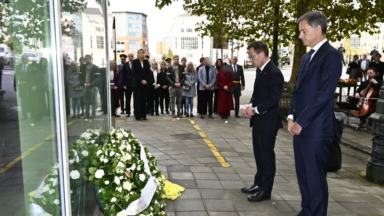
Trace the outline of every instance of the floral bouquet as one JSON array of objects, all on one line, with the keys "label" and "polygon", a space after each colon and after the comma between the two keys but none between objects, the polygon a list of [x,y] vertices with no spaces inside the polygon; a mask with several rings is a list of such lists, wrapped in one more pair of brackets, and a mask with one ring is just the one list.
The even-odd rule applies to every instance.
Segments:
[{"label": "floral bouquet", "polygon": [[350,79],[342,80],[344,79],[339,79],[338,86],[336,87],[352,87],[357,86],[357,81],[354,79]]},{"label": "floral bouquet", "polygon": [[[101,202],[101,208],[104,209],[104,216],[113,215],[124,216],[128,215],[127,209],[133,209],[134,215],[166,215],[165,210],[165,201],[162,196],[163,181],[161,177],[161,173],[156,166],[157,164],[154,157],[143,147],[129,130],[117,129],[112,129],[109,134],[109,137],[104,145],[97,147],[97,151],[93,152],[91,164],[95,167],[89,167],[89,179],[94,185],[98,185],[99,187],[96,193]],[[153,181],[154,187],[152,188],[153,196],[151,197],[147,194],[142,195],[147,189],[145,187]],[[142,200],[137,201],[143,197],[150,201],[144,206]],[[134,208],[136,204],[137,208]]]},{"label": "floral bouquet", "polygon": [[66,20],[61,20],[62,34],[62,35],[71,36],[74,34],[74,30],[75,28],[73,20],[72,20],[64,19]]}]

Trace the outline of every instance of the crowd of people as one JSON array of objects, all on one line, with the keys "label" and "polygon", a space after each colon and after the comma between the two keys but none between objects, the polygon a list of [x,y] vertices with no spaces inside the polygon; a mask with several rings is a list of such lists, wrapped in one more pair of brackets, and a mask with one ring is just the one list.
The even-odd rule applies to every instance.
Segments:
[{"label": "crowd of people", "polygon": [[121,108],[121,114],[127,114],[127,118],[131,116],[131,99],[133,93],[133,104],[134,110],[133,114],[138,121],[147,120],[147,114],[159,116],[161,114],[171,114],[173,118],[194,117],[194,98],[197,97],[197,112],[203,119],[207,114],[209,118],[214,119],[213,114],[218,114],[223,119],[227,119],[230,115],[230,110],[235,110],[235,116],[240,118],[239,111],[241,91],[245,89],[245,83],[243,67],[237,64],[237,56],[232,57],[230,66],[219,58],[213,66],[210,57],[201,57],[199,66],[195,68],[193,62],[189,61],[184,57],[180,59],[179,55],[174,55],[172,60],[169,58],[159,64],[155,61],[150,61],[149,56],[145,55],[144,50],[140,49],[137,53],[136,60],[133,53],[119,55],[122,64],[118,65],[113,61],[111,80],[113,99],[114,97],[113,107],[115,117],[121,117],[118,113],[118,108]]}]

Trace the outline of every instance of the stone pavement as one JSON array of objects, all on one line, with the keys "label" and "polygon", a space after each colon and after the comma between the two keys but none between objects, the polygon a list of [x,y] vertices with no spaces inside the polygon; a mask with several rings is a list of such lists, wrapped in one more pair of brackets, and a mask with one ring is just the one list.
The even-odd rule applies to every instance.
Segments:
[{"label": "stone pavement", "polygon": [[[214,120],[196,118],[192,120],[185,118],[173,120],[164,115],[159,117],[148,117],[153,120],[138,122],[130,118],[120,118],[115,125],[126,129],[130,129],[151,152],[155,156],[161,170],[167,179],[186,188],[180,197],[174,201],[167,200],[167,214],[181,216],[225,215],[277,215],[295,215],[301,210],[300,203],[301,197],[298,186],[295,169],[291,135],[284,130],[279,131],[275,146],[277,168],[276,177],[271,200],[258,203],[247,202],[247,195],[240,192],[241,187],[252,184],[256,168],[252,150],[251,130],[249,126],[249,120],[244,117],[237,119],[231,117],[227,123],[216,115]],[[329,215],[384,215],[384,187],[364,180],[367,155],[350,148],[342,146],[343,156],[343,169],[328,174],[329,192]],[[222,167],[227,163],[231,167]],[[346,137],[350,134],[346,131]]]}]

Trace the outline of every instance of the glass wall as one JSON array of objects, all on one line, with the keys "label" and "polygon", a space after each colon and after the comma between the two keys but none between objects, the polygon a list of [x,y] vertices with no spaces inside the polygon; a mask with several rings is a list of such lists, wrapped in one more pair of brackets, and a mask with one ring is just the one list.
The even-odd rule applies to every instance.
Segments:
[{"label": "glass wall", "polygon": [[0,96],[0,215],[96,215],[100,212],[93,186],[88,180],[88,168],[92,166],[90,158],[93,145],[102,145],[101,131],[111,127],[110,96],[110,80],[114,74],[110,72],[111,43],[107,35],[108,25],[112,18],[108,13],[103,0],[101,5],[92,0],[78,1],[40,0],[9,0],[9,3],[0,3],[0,12],[6,16],[0,16],[0,44],[9,46],[14,65],[4,65],[5,62],[0,59],[0,69],[4,66]]}]

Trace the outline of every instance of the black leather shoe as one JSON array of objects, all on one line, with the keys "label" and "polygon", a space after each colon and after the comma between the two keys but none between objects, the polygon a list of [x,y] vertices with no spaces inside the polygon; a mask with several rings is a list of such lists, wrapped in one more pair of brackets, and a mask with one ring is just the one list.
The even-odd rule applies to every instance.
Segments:
[{"label": "black leather shoe", "polygon": [[252,194],[256,193],[260,191],[260,188],[256,185],[255,184],[249,187],[245,187],[241,188],[241,191],[244,193]]},{"label": "black leather shoe", "polygon": [[240,116],[239,115],[235,115],[235,117],[240,118]]},{"label": "black leather shoe", "polygon": [[263,191],[260,191],[256,193],[256,194],[248,196],[248,201],[253,202],[260,202],[264,200],[270,200],[271,198],[271,193],[267,193]]}]

